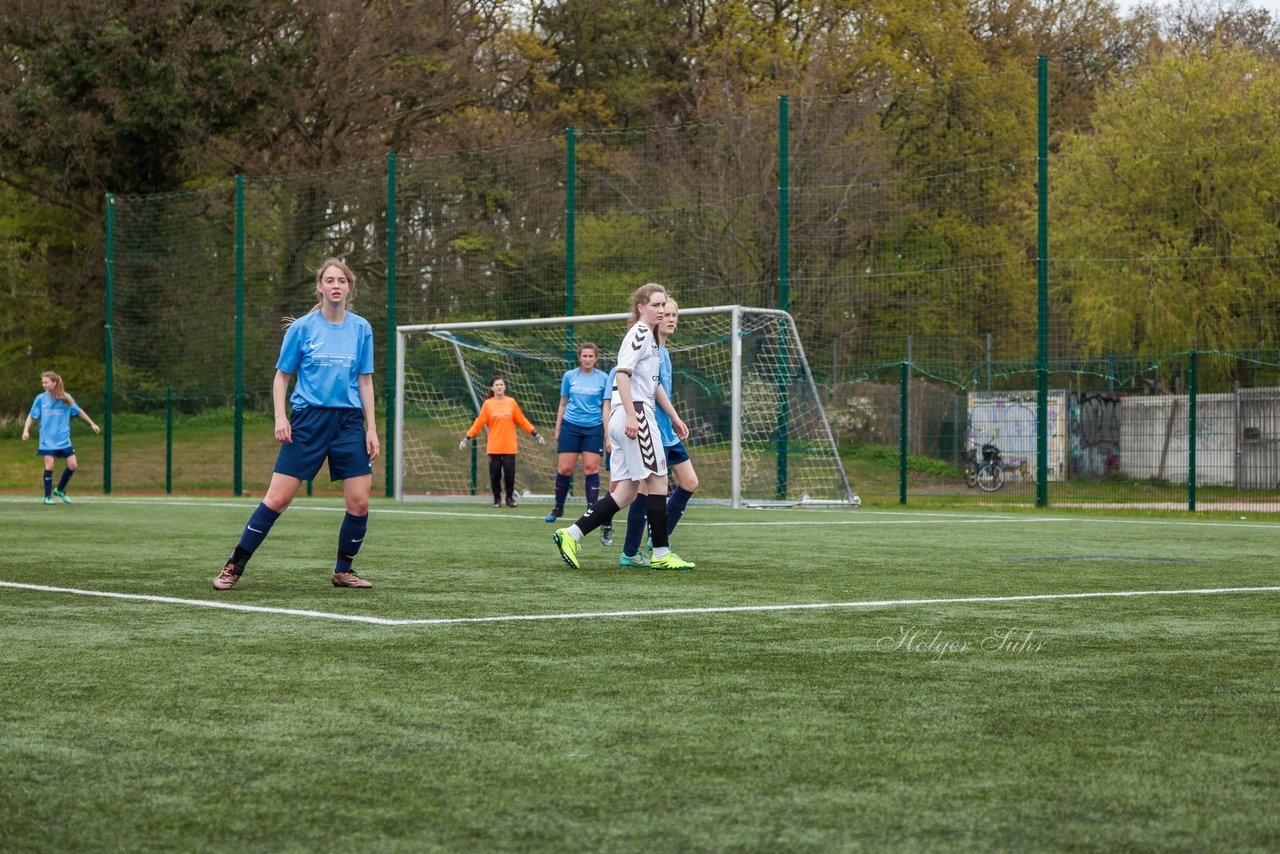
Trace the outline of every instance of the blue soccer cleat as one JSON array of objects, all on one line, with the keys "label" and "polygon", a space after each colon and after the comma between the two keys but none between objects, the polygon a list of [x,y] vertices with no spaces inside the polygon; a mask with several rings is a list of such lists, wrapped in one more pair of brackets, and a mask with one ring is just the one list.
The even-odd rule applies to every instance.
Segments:
[{"label": "blue soccer cleat", "polygon": [[650,562],[647,556],[642,552],[638,552],[635,556],[631,556],[621,552],[619,559],[619,566],[626,568],[650,568]]}]

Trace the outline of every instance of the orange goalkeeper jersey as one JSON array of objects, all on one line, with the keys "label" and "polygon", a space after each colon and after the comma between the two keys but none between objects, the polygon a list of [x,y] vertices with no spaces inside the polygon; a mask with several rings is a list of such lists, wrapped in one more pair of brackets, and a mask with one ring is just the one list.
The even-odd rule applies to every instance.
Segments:
[{"label": "orange goalkeeper jersey", "polygon": [[535,433],[535,427],[524,415],[515,399],[508,396],[500,400],[492,397],[485,400],[477,417],[467,432],[468,437],[475,437],[484,425],[488,427],[486,446],[486,454],[517,454],[516,424],[530,434]]}]

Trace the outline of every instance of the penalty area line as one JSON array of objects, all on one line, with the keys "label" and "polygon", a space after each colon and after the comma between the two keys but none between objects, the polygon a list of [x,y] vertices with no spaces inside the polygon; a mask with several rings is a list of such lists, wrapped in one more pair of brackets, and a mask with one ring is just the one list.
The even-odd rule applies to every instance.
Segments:
[{"label": "penalty area line", "polygon": [[358,615],[340,614],[310,610],[257,606],[221,601],[191,599],[145,594],[133,594],[0,581],[0,587],[51,593],[58,593],[123,600],[182,605],[196,607],[290,616],[295,616],[380,625],[399,625],[401,621]]},{"label": "penalty area line", "polygon": [[144,594],[131,594],[0,581],[0,587],[51,593],[58,593],[124,600],[169,604],[387,626],[426,626],[480,623],[527,622],[586,619],[851,609],[864,609],[927,605],[993,604],[1042,601],[1189,595],[1207,595],[1280,592],[1280,586],[1118,591],[942,598],[874,600],[847,602],[720,606],[518,615],[504,615],[415,619],[393,619],[307,610],[248,605],[225,601],[199,600]]}]

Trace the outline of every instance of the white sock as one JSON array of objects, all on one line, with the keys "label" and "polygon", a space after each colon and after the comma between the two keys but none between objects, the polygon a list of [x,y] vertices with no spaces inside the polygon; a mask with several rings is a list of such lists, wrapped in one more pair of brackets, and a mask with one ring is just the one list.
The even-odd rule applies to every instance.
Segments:
[{"label": "white sock", "polygon": [[670,549],[666,547],[661,548],[655,547],[652,553],[652,559],[657,560],[669,555]]},{"label": "white sock", "polygon": [[583,538],[584,534],[575,523],[569,527],[568,532],[571,538],[576,542],[580,541]]}]

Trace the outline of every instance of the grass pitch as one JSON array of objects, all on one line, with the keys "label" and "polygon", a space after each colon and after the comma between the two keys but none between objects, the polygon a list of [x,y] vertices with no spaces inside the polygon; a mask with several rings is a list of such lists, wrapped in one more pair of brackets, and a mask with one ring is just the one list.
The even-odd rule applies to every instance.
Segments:
[{"label": "grass pitch", "polygon": [[1260,522],[1062,514],[690,509],[674,540],[681,555],[699,562],[692,574],[623,570],[593,535],[583,543],[581,572],[560,563],[538,504],[500,512],[477,504],[376,504],[357,567],[376,588],[338,591],[328,583],[342,505],[334,499],[301,499],[283,516],[234,592],[218,594],[209,587],[256,501],[87,498],[49,508],[26,496],[0,498],[12,553],[0,575],[0,652],[5,700],[0,738],[0,850],[157,849],[949,850],[1097,848],[1275,850],[1280,834],[1273,804],[1280,800],[1280,525]]}]

